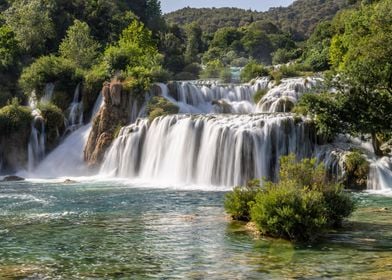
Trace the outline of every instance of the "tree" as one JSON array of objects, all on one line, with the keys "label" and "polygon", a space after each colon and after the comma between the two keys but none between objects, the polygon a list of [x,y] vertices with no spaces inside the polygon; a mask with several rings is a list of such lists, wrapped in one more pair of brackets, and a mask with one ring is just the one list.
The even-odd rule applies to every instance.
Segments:
[{"label": "tree", "polygon": [[273,48],[270,40],[268,36],[262,31],[258,29],[252,28],[248,28],[245,33],[244,37],[242,39],[242,43],[245,49],[249,54],[252,57],[266,64],[271,64],[272,60],[271,55]]},{"label": "tree", "polygon": [[98,55],[98,51],[100,47],[99,43],[94,40],[90,34],[90,30],[89,26],[85,23],[78,20],[75,20],[73,25],[67,30],[67,35],[63,40],[59,48],[60,53],[64,58],[68,59],[73,62],[79,67],[84,68],[89,68],[94,62]]},{"label": "tree", "polygon": [[51,15],[55,4],[52,0],[29,0],[31,1],[23,0],[17,0],[12,2],[11,6],[3,13],[7,24],[11,27],[21,48],[33,55],[39,55],[45,53],[45,47],[49,40],[55,38],[55,30]]},{"label": "tree", "polygon": [[5,25],[4,25],[0,27],[0,68],[1,70],[5,70],[14,65],[17,64],[17,58],[19,54],[19,51],[18,42],[15,37],[15,34],[9,26]]},{"label": "tree", "polygon": [[202,52],[203,47],[203,43],[201,39],[202,37],[202,31],[200,27],[195,23],[194,23],[187,25],[185,28],[187,39],[186,47],[185,56],[186,63],[198,62],[198,54]]}]

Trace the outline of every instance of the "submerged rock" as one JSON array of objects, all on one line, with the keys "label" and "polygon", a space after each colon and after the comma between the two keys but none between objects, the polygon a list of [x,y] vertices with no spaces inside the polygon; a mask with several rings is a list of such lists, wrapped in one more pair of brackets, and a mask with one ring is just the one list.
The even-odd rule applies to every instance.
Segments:
[{"label": "submerged rock", "polygon": [[67,184],[73,184],[78,183],[76,181],[69,179],[67,179],[62,183]]},{"label": "submerged rock", "polygon": [[7,176],[3,178],[4,179],[0,181],[2,182],[12,182],[23,181],[26,179],[18,176],[11,175],[13,176]]}]

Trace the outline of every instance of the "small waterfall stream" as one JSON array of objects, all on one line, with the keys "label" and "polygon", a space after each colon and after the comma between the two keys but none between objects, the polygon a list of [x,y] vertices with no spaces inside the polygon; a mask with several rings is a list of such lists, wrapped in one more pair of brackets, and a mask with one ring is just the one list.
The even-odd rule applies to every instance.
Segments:
[{"label": "small waterfall stream", "polygon": [[68,115],[67,119],[66,126],[67,127],[66,132],[72,132],[76,130],[82,126],[83,124],[83,104],[81,100],[80,91],[80,84],[78,84],[76,88],[75,88],[73,100],[70,105],[68,109]]}]

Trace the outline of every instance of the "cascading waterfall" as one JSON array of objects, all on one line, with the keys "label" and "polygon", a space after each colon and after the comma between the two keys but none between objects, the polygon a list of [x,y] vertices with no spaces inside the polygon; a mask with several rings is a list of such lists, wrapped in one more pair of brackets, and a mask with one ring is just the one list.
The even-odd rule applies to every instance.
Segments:
[{"label": "cascading waterfall", "polygon": [[244,114],[254,113],[255,105],[253,101],[253,95],[257,90],[258,88],[267,86],[269,79],[266,77],[255,82],[254,85],[247,84],[243,85],[220,85],[213,83],[209,83],[179,82],[177,85],[176,90],[170,92],[166,85],[160,84],[164,97],[168,98],[169,100],[179,106],[180,110],[180,113],[191,113],[195,114],[206,113],[221,113]]},{"label": "cascading waterfall", "polygon": [[40,100],[41,103],[50,103],[52,101],[54,92],[55,85],[52,83],[48,83],[45,85],[44,94]]},{"label": "cascading waterfall", "polygon": [[75,90],[73,100],[69,107],[68,112],[67,123],[66,128],[67,126],[66,132],[70,132],[74,131],[83,125],[83,104],[81,100],[80,99],[80,84],[78,84]]},{"label": "cascading waterfall", "polygon": [[370,165],[370,171],[368,179],[368,183],[367,188],[371,190],[392,191],[392,158],[388,157],[383,157],[372,161]]},{"label": "cascading waterfall", "polygon": [[296,122],[292,116],[282,115],[199,115],[192,116],[186,115],[175,115],[155,119],[151,125],[144,119],[123,129],[109,151],[102,166],[101,173],[114,175],[122,177],[149,179],[153,178],[168,182],[231,186],[243,183],[250,179],[266,177],[272,179],[276,179],[278,167],[279,157],[292,152],[301,158],[312,155],[315,147],[313,131],[304,121]]},{"label": "cascading waterfall", "polygon": [[83,151],[88,138],[89,132],[90,134],[93,119],[103,105],[103,98],[101,93],[97,99],[93,108],[92,117],[91,122],[78,128],[67,136],[62,143],[45,158],[35,169],[31,174],[32,176],[44,178],[70,177],[81,176],[86,176],[89,172],[89,171],[83,160]]},{"label": "cascading waterfall", "polygon": [[299,99],[304,93],[308,92],[322,82],[322,79],[318,78],[312,78],[309,77],[305,78],[297,78],[283,79],[279,85],[269,85],[270,88],[264,97],[260,101],[257,105],[257,112],[269,113],[280,112],[290,112]]},{"label": "cascading waterfall", "polygon": [[31,126],[31,132],[29,141],[28,146],[28,170],[32,171],[37,164],[44,158],[45,154],[45,141],[46,137],[45,132],[45,123],[41,115],[41,111],[37,108],[38,102],[37,96],[33,90],[30,97],[29,105],[32,110],[33,120]]}]

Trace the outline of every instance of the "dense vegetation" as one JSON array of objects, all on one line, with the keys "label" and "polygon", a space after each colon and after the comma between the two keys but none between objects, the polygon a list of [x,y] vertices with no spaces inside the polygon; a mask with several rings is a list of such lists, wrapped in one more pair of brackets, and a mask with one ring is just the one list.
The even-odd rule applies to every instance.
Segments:
[{"label": "dense vegetation", "polygon": [[279,237],[297,241],[303,241],[308,242],[316,239],[327,230],[341,226],[344,218],[348,217],[354,210],[354,203],[351,197],[343,191],[342,186],[328,181],[324,166],[316,163],[316,159],[307,159],[297,162],[294,155],[290,155],[281,158],[280,163],[279,181],[275,183],[271,182],[264,182],[262,188],[258,181],[251,181],[245,186],[239,186],[226,195],[225,209],[234,219],[254,222],[261,233],[274,237]]},{"label": "dense vegetation", "polygon": [[[357,1],[337,0],[298,0],[288,7],[280,7],[272,8],[266,12],[259,12],[251,10],[246,10],[234,8],[207,8],[197,9],[188,7],[165,15],[165,17],[170,23],[174,23],[180,25],[184,25],[195,22],[199,25],[204,32],[209,33],[213,33],[222,28],[227,27],[234,27],[236,28],[246,26],[255,21],[264,20],[270,21],[276,25],[282,30],[286,32],[290,32],[296,39],[300,39],[307,38],[313,31],[315,27],[320,21],[329,20],[340,10],[352,6]],[[257,2],[253,8],[257,9]]]}]

